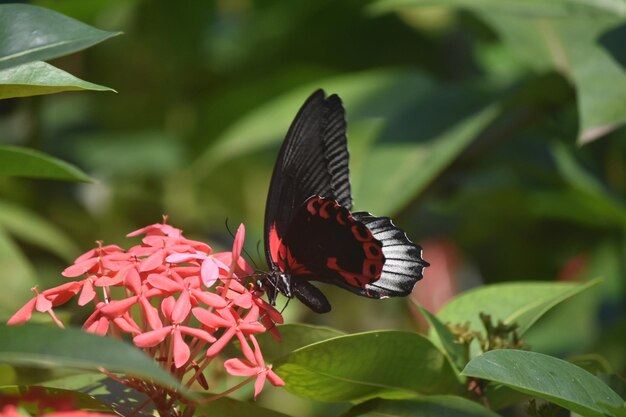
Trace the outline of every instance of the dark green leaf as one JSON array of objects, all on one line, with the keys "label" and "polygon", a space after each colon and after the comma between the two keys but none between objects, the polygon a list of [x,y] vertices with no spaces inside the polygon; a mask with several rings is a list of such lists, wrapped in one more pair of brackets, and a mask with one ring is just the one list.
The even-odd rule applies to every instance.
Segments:
[{"label": "dark green leaf", "polygon": [[275,371],[286,381],[286,389],[295,394],[308,398],[324,401],[353,401],[377,396],[387,398],[407,398],[421,395],[458,393],[460,388],[457,378],[447,359],[430,340],[418,334],[398,331],[378,331],[337,337],[296,350],[289,356],[275,364]]},{"label": "dark green leaf", "polygon": [[56,12],[39,7],[25,4],[5,4],[0,6],[0,70],[35,61],[43,61],[76,52],[120,34],[120,32],[110,32],[97,29]]},{"label": "dark green leaf", "polygon": [[9,146],[0,146],[0,176],[13,176],[33,178],[40,178],[84,182],[90,182],[91,180],[88,176],[77,168],[61,160],[49,156],[45,154],[31,149]]},{"label": "dark green leaf", "polygon": [[485,332],[479,317],[481,312],[491,315],[494,323],[501,319],[505,324],[518,323],[518,335],[523,335],[539,318],[556,305],[598,284],[600,280],[594,280],[584,284],[541,282],[521,282],[496,284],[477,288],[466,292],[455,298],[438,312],[437,317],[443,322],[462,324],[469,321],[471,330]]},{"label": "dark green leaf", "polygon": [[91,83],[77,78],[70,74],[44,62],[38,61],[33,62],[5,69],[0,72],[0,99],[50,94],[67,91],[85,90],[104,91],[115,91],[110,88]]},{"label": "dark green leaf", "polygon": [[60,329],[50,326],[29,324],[22,326],[12,326],[0,325],[0,360],[4,363],[48,367],[67,367],[86,370],[96,370],[103,367],[110,372],[119,372],[153,381],[166,386],[175,387],[180,386],[176,380],[138,349],[126,343],[110,338],[97,336],[77,329]]},{"label": "dark green leaf", "polygon": [[359,416],[380,417],[490,417],[497,417],[500,415],[476,403],[464,398],[456,396],[441,396],[430,396],[412,400],[392,400],[374,399],[358,405],[347,412],[341,417],[355,417]]},{"label": "dark green leaf", "polygon": [[584,416],[593,417],[603,417],[604,413],[600,403],[604,403],[612,407],[623,407],[624,402],[619,396],[600,380],[583,369],[565,361],[546,355],[534,352],[515,350],[495,350],[486,353],[470,361],[463,371],[463,375],[483,379],[502,384],[526,394],[547,400]]},{"label": "dark green leaf", "polygon": [[626,123],[626,79],[623,68],[603,47],[597,40],[607,32],[625,23],[626,9],[623,2],[616,0],[604,2],[582,2],[573,0],[549,2],[538,0],[529,1],[523,0],[498,1],[494,0],[469,1],[464,0],[385,0],[377,2],[374,11],[385,11],[434,4],[467,8],[475,12],[496,30],[521,61],[539,71],[556,70],[568,77],[576,86],[580,119],[579,142],[584,144],[612,131]]}]

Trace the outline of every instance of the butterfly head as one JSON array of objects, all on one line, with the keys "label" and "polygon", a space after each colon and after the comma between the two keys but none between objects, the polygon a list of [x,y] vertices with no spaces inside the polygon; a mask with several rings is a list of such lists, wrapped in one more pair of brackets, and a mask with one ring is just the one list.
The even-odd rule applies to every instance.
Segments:
[{"label": "butterfly head", "polygon": [[255,283],[258,288],[266,293],[268,298],[269,305],[275,306],[279,292],[289,298],[293,297],[290,278],[287,274],[279,270],[273,270],[269,272],[265,272],[257,278]]}]

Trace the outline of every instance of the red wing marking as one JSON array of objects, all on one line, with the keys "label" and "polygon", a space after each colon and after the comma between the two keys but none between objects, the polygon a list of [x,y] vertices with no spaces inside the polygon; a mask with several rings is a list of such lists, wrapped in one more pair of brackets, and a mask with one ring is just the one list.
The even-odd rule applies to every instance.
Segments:
[{"label": "red wing marking", "polygon": [[270,252],[273,262],[284,272],[288,271],[293,274],[297,275],[311,273],[305,266],[300,263],[292,256],[291,252],[287,246],[283,244],[281,236],[279,238],[274,222],[270,228]]},{"label": "red wing marking", "polygon": [[276,224],[275,222],[271,224],[269,234],[269,242],[271,259],[275,264],[279,265],[279,251],[281,247],[284,248],[284,246],[282,243],[282,238],[278,234],[276,228]]}]

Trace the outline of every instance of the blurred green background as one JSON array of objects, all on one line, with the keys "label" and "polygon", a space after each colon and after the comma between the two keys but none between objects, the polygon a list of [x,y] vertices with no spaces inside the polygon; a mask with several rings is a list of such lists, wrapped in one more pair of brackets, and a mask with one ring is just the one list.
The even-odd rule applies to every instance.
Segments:
[{"label": "blurred green background", "polygon": [[[393,217],[414,241],[424,244],[424,258],[433,264],[416,290],[418,300],[434,310],[453,294],[483,283],[522,280],[586,280],[601,276],[605,281],[595,292],[573,299],[543,320],[561,323],[562,334],[534,332],[527,337],[534,350],[564,356],[594,351],[605,355],[618,374],[626,369],[625,269],[626,239],[626,54],[626,6],[621,1],[462,1],[458,0],[304,1],[299,2],[238,0],[177,2],[126,0],[52,0],[30,2],[62,13],[99,28],[125,33],[83,52],[56,60],[51,63],[85,80],[114,88],[118,93],[77,92],[0,101],[0,143],[34,148],[75,164],[97,180],[93,185],[0,177],[0,270],[4,288],[0,315],[4,320],[29,298],[28,289],[36,283],[46,286],[59,282],[61,270],[99,240],[127,247],[136,242],[123,236],[168,214],[170,223],[221,251],[232,242],[224,224],[246,223],[246,247],[261,270],[265,268],[261,242],[264,207],[271,170],[282,138],[303,100],[318,87],[341,96],[347,111],[351,174],[356,209]],[[352,331],[382,328],[415,328],[421,325],[403,300],[368,300],[326,287],[334,311],[316,317],[294,301],[286,311],[287,321],[305,321]]]}]

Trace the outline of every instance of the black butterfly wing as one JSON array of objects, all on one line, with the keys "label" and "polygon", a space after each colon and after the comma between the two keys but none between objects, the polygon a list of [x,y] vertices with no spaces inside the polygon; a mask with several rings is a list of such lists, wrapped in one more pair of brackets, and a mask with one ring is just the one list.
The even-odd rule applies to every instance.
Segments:
[{"label": "black butterfly wing", "polygon": [[324,91],[320,89],[313,93],[302,106],[291,125],[281,148],[272,176],[267,200],[265,216],[265,245],[267,262],[273,270],[277,260],[276,255],[280,242],[284,238],[298,208],[310,197],[314,195],[331,198],[337,201],[343,206],[350,209],[352,205],[349,177],[345,113],[341,101],[337,95],[332,95],[326,98]]},{"label": "black butterfly wing", "polygon": [[336,285],[357,294],[372,298],[384,298],[394,296],[405,296],[410,294],[415,284],[423,275],[423,268],[429,265],[422,258],[422,249],[411,242],[403,231],[394,226],[390,219],[385,217],[377,217],[365,212],[350,213],[348,209],[331,199],[314,196],[309,199],[295,214],[279,251],[279,267],[290,272],[292,279],[297,283],[308,281],[320,281]]},{"label": "black butterfly wing", "polygon": [[423,269],[429,265],[422,257],[422,248],[409,240],[405,232],[395,226],[389,217],[377,217],[367,212],[356,212],[352,214],[355,220],[362,223],[372,234],[374,238],[381,243],[385,261],[379,279],[368,284],[360,294],[374,298],[384,298],[392,296],[406,296],[411,293],[415,285],[423,276]]}]

